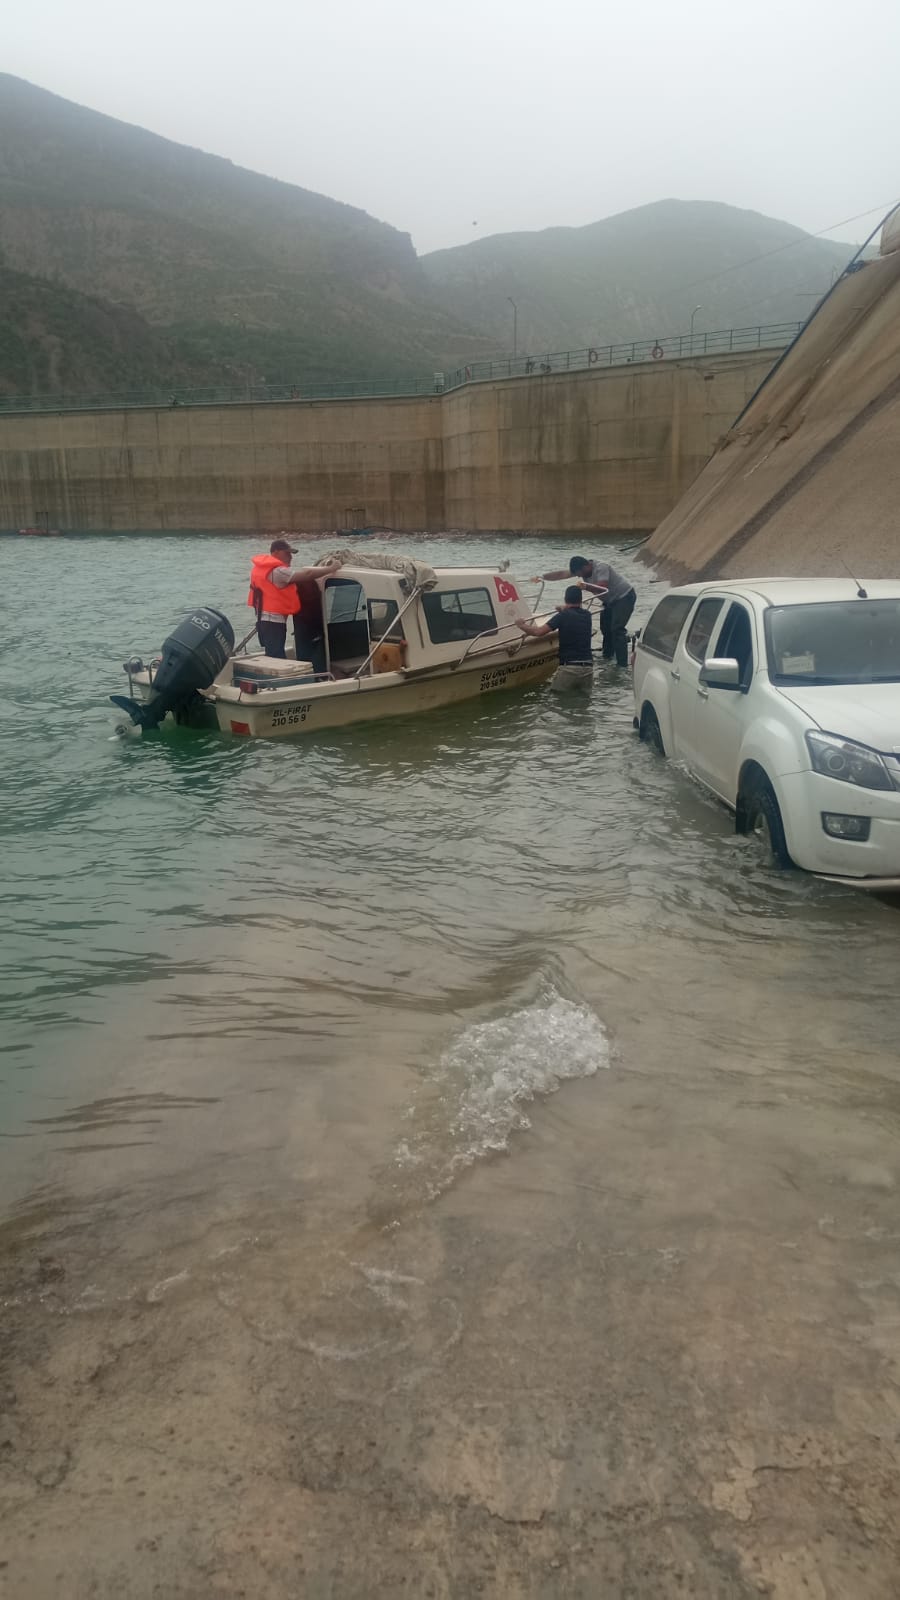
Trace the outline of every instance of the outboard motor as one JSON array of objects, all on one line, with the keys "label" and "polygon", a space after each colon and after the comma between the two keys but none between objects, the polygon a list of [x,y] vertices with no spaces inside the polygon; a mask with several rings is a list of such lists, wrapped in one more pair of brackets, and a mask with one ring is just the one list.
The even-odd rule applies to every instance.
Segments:
[{"label": "outboard motor", "polygon": [[188,710],[198,691],[209,687],[231,656],[234,646],[234,632],[228,619],[220,611],[210,608],[198,608],[186,617],[164,643],[159,664],[153,678],[153,698],[144,703],[125,696],[110,695],[111,702],[127,712],[133,722],[144,729],[155,729],[170,710],[180,720]]}]

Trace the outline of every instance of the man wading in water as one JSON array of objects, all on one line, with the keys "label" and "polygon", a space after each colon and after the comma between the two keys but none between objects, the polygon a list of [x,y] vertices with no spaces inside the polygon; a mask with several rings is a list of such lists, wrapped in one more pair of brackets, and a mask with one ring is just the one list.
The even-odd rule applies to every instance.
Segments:
[{"label": "man wading in water", "polygon": [[559,639],[559,665],[549,685],[555,690],[564,690],[569,688],[590,689],[593,676],[593,667],[591,653],[592,618],[590,613],[583,608],[581,587],[573,584],[565,590],[564,605],[544,624],[536,624],[517,618],[517,625],[522,632],[534,638],[543,638],[556,631]]},{"label": "man wading in water", "polygon": [[600,617],[600,626],[603,643],[603,658],[607,660],[615,659],[619,667],[627,668],[629,664],[627,625],[635,606],[636,596],[633,586],[610,564],[575,556],[570,560],[568,569],[543,574],[544,581],[556,581],[570,576],[580,581],[589,592],[601,597],[603,602]]}]

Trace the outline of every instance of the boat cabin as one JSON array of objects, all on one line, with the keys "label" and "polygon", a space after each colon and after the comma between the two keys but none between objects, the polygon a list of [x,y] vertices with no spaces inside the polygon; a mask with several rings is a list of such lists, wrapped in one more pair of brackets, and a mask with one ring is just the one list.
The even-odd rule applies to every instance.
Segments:
[{"label": "boat cabin", "polygon": [[[515,626],[516,618],[530,619],[532,605],[520,595],[516,584],[496,567],[437,568],[437,583],[411,600],[409,584],[393,571],[345,568],[315,587],[320,588],[328,671],[337,679],[368,673],[431,668],[456,663],[463,654],[518,642],[521,636]],[[310,621],[310,609],[303,594],[304,608]]]}]

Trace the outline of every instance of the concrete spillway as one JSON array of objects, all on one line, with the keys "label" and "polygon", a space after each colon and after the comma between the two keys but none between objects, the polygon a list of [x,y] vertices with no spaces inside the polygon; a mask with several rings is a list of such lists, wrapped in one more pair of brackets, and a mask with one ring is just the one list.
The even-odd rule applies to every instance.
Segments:
[{"label": "concrete spillway", "polygon": [[723,440],[704,469],[657,529],[646,550],[648,561],[675,578],[776,574],[821,576],[844,575],[844,562],[864,576],[896,576],[900,568],[900,228],[897,211],[883,229],[880,255],[844,276]]}]

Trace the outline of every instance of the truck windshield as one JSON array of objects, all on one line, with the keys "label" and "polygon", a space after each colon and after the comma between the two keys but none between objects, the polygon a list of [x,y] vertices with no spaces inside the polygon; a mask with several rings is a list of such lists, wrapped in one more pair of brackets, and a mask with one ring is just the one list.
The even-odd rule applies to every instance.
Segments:
[{"label": "truck windshield", "polygon": [[780,686],[811,684],[825,685],[900,682],[900,599],[853,600],[772,607],[764,615],[770,681]]}]

